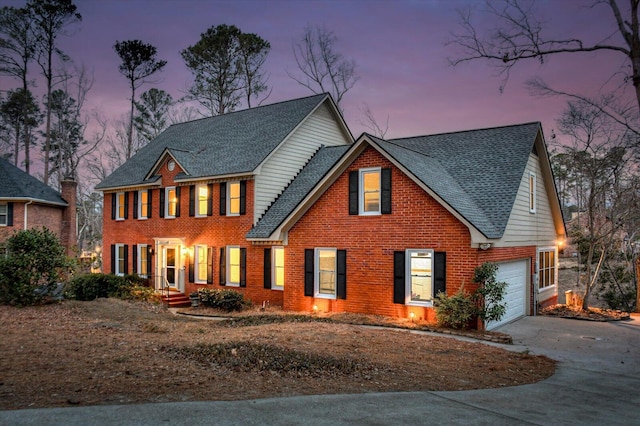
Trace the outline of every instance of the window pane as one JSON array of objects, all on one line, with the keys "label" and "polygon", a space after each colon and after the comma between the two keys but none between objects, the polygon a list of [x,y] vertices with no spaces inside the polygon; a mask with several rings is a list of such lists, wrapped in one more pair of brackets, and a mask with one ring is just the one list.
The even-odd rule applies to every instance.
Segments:
[{"label": "window pane", "polygon": [[7,223],[7,205],[5,204],[0,204],[0,225],[6,225]]},{"label": "window pane", "polygon": [[205,185],[199,185],[197,191],[198,202],[197,215],[207,215],[208,199],[208,187]]},{"label": "window pane", "polygon": [[206,247],[202,246],[196,246],[196,252],[197,273],[196,280],[201,281],[206,281],[207,277],[207,260]]},{"label": "window pane", "polygon": [[175,265],[175,249],[171,248],[167,248],[166,253],[166,265],[169,267],[174,267]]},{"label": "window pane", "polygon": [[240,182],[233,182],[228,185],[229,189],[229,214],[240,214]]},{"label": "window pane", "polygon": [[411,301],[428,301],[432,300],[432,258],[430,252],[411,252],[410,262],[411,286]]},{"label": "window pane", "polygon": [[318,281],[319,293],[324,294],[335,294],[336,277],[335,270],[336,263],[335,252],[334,250],[318,250]]},{"label": "window pane", "polygon": [[280,287],[284,286],[284,248],[273,248],[274,258],[273,266],[274,270],[274,285]]},{"label": "window pane", "polygon": [[143,218],[147,218],[148,216],[148,191],[144,190],[145,191],[140,191],[139,196],[139,217]]},{"label": "window pane", "polygon": [[176,192],[175,188],[172,188],[167,190],[168,211],[167,212],[168,216],[175,216],[176,214],[176,209],[177,203]]},{"label": "window pane", "polygon": [[125,194],[123,193],[118,193],[118,218],[124,218],[125,214]]},{"label": "window pane", "polygon": [[229,279],[230,283],[236,284],[240,282],[240,249],[236,247],[234,248],[229,248]]},{"label": "window pane", "polygon": [[363,202],[362,204],[364,212],[380,212],[380,171],[362,172],[363,198]]},{"label": "window pane", "polygon": [[123,273],[125,268],[124,255],[124,246],[120,244],[117,248],[117,260],[118,270],[117,272],[121,274]]},{"label": "window pane", "polygon": [[149,272],[147,268],[148,268],[148,255],[147,246],[145,245],[141,245],[140,247],[139,254],[138,259],[139,257],[139,275],[144,276],[148,275]]}]

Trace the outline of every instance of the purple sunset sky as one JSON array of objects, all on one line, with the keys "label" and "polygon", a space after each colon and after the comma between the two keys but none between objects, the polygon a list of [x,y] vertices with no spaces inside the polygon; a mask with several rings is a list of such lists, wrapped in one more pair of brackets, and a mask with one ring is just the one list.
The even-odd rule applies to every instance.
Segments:
[{"label": "purple sunset sky", "polygon": [[[309,91],[288,77],[287,71],[296,72],[296,64],[292,52],[292,42],[300,38],[306,24],[323,25],[339,38],[337,49],[347,57],[355,59],[360,79],[344,99],[345,118],[356,138],[364,130],[362,108],[366,102],[382,125],[389,115],[388,138],[410,136],[536,121],[542,121],[547,139],[566,103],[564,99],[534,97],[529,94],[523,84],[529,78],[540,76],[554,87],[593,95],[624,62],[622,55],[603,52],[550,58],[542,65],[533,61],[515,66],[504,94],[499,92],[501,79],[487,63],[478,61],[451,67],[447,60],[456,54],[455,45],[445,46],[451,32],[459,30],[456,8],[478,3],[473,1],[417,0],[383,1],[379,0],[327,1],[283,0],[279,1],[139,0],[75,0],[83,20],[73,36],[60,38],[60,46],[77,63],[83,63],[94,72],[95,83],[88,97],[88,107],[96,109],[109,119],[118,119],[128,112],[130,95],[127,80],[118,73],[119,59],[112,48],[116,40],[138,39],[158,47],[158,57],[169,62],[155,83],[142,85],[137,94],[154,87],[167,91],[176,99],[181,96],[192,77],[178,52],[197,41],[209,27],[225,23],[236,25],[244,32],[253,32],[270,42],[272,47],[265,66],[273,91],[266,104],[309,95]],[[574,0],[538,1],[537,7],[549,28],[548,34],[557,37],[582,37],[587,41],[602,41],[613,35],[608,42],[621,43],[607,5],[590,8],[592,2]],[[0,81],[3,91],[19,84],[4,78]],[[21,7],[26,2],[11,0],[9,4]]]}]

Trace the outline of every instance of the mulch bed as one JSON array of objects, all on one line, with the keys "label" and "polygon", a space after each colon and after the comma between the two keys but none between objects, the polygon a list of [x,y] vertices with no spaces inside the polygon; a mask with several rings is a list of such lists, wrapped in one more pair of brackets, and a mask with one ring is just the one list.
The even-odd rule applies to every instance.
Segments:
[{"label": "mulch bed", "polygon": [[631,318],[629,313],[617,310],[594,308],[590,308],[584,311],[581,307],[560,304],[543,309],[539,314],[550,316],[572,319],[602,322],[628,320]]}]

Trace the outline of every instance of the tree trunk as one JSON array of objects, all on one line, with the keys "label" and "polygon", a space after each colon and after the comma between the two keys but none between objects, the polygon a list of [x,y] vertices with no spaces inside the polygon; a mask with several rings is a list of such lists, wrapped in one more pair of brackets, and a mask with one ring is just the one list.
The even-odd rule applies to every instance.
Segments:
[{"label": "tree trunk", "polygon": [[639,256],[636,260],[635,268],[636,292],[636,309],[635,311],[640,313],[640,258]]}]

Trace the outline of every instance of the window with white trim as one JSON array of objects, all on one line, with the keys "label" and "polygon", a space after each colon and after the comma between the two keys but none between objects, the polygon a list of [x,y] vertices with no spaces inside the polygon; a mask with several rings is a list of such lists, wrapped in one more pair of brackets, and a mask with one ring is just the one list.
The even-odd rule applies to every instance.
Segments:
[{"label": "window with white trim", "polygon": [[124,192],[118,192],[116,195],[116,220],[125,220],[126,210],[126,193]]},{"label": "window with white trim", "polygon": [[538,253],[538,288],[541,290],[555,286],[557,282],[557,269],[556,265],[557,253],[555,247],[546,248],[540,249]]},{"label": "window with white trim", "polygon": [[150,205],[149,200],[149,190],[138,190],[138,204],[136,207],[138,211],[138,219],[145,219],[149,218]]},{"label": "window with white trim", "polygon": [[226,279],[227,285],[238,286],[240,285],[241,267],[241,252],[240,247],[236,246],[227,246],[226,254],[226,272],[227,276]]},{"label": "window with white trim", "polygon": [[208,265],[207,260],[207,246],[203,245],[196,245],[194,249],[194,271],[195,275],[194,277],[195,283],[206,284],[207,282],[207,269]]},{"label": "window with white trim", "polygon": [[284,289],[284,247],[273,247],[271,252],[272,256],[272,289]]},{"label": "window with white trim", "polygon": [[227,185],[227,215],[231,216],[236,215],[240,215],[241,193],[240,186],[240,182],[229,182]]},{"label": "window with white trim", "polygon": [[176,216],[178,199],[177,198],[177,192],[175,187],[166,187],[165,190],[165,218],[175,218]]},{"label": "window with white trim", "polygon": [[120,276],[125,275],[126,267],[126,260],[125,251],[126,249],[124,244],[115,244],[115,259],[113,260],[115,263],[115,274]]},{"label": "window with white trim", "polygon": [[406,252],[406,289],[405,296],[407,299],[406,303],[413,305],[427,305],[431,306],[433,299],[433,264],[434,254],[433,250],[427,249],[408,249]]},{"label": "window with white trim", "polygon": [[530,213],[536,213],[536,174],[530,171],[529,176],[529,209]]},{"label": "window with white trim", "polygon": [[361,215],[378,215],[381,211],[380,205],[381,199],[381,168],[371,168],[367,169],[359,169],[359,186],[360,190],[359,197],[359,210]]},{"label": "window with white trim", "polygon": [[147,278],[150,274],[149,251],[149,246],[145,244],[139,244],[137,247],[137,269],[139,277]]},{"label": "window with white trim", "polygon": [[8,205],[6,204],[0,204],[0,226],[7,226],[8,224]]},{"label": "window with white trim", "polygon": [[209,198],[209,189],[207,184],[200,184],[196,186],[196,202],[195,217],[206,217],[208,212]]},{"label": "window with white trim", "polygon": [[336,298],[337,278],[337,250],[334,248],[315,248],[315,286],[314,291],[316,297],[325,298]]}]

